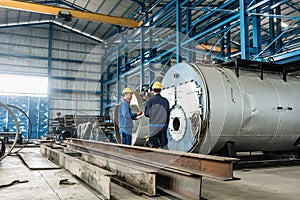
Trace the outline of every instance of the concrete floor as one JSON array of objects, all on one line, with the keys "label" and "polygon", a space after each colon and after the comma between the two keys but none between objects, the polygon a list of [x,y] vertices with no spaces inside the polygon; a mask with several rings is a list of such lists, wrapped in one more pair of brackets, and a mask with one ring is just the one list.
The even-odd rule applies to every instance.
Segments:
[{"label": "concrete floor", "polygon": [[236,200],[256,199],[271,200],[281,199],[290,200],[300,200],[300,192],[299,188],[300,178],[300,166],[266,168],[235,171],[234,173],[235,177],[241,178],[241,180],[237,180],[226,182],[222,182],[210,179],[204,178],[203,182],[202,191],[202,196],[210,200],[225,199]]},{"label": "concrete floor", "polygon": [[[0,162],[0,185],[8,184],[15,180],[28,181],[27,183],[21,183],[11,186],[3,188],[0,188],[0,200],[51,200],[97,200],[102,198],[98,194],[64,169],[53,169],[31,170],[26,166],[18,156],[9,156]],[[151,199],[160,200],[169,200],[175,198],[168,196],[158,196],[153,198],[143,195],[139,196],[124,188],[123,188],[113,183],[111,185],[111,198],[115,200],[121,199],[124,200],[147,200]],[[26,148],[22,150],[22,152],[31,153],[39,153],[39,148]],[[69,182],[76,183],[73,185],[59,185],[60,180],[64,179],[68,179]]]},{"label": "concrete floor", "polygon": [[[99,199],[96,193],[80,182],[80,181],[63,169],[29,170],[20,159],[18,156],[9,156],[0,162],[0,185],[7,184],[15,180],[27,180],[30,182],[16,184],[12,186],[4,188],[0,188],[0,199],[11,200],[35,200],[42,199],[60,200],[64,199],[67,200],[71,199],[76,200],[89,199],[87,200]],[[262,199],[266,200],[283,199],[298,200],[300,196],[299,184],[300,178],[300,166],[294,166],[292,167],[283,167],[260,169],[255,169],[239,171],[235,171],[235,177],[241,178],[241,180],[230,181],[224,182],[207,178],[203,178],[202,193],[202,197],[209,200],[226,199],[234,200],[235,199]],[[115,184],[112,184],[112,199],[126,199],[130,200],[135,199],[139,200],[150,199],[160,200],[175,199],[169,196],[161,196],[150,198],[144,195],[138,196],[131,192]],[[59,181],[63,179],[67,179],[71,182],[76,183],[73,185],[59,185]],[[39,148],[29,148],[24,150],[38,152]]]}]

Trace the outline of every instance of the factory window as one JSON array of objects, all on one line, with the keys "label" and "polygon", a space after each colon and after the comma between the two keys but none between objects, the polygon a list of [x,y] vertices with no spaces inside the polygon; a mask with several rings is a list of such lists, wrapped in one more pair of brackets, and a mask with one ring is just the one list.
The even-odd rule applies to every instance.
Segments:
[{"label": "factory window", "polygon": [[48,86],[48,77],[32,76],[18,75],[4,74],[0,74],[0,95],[5,95],[26,96],[32,96],[45,97],[47,96]]}]

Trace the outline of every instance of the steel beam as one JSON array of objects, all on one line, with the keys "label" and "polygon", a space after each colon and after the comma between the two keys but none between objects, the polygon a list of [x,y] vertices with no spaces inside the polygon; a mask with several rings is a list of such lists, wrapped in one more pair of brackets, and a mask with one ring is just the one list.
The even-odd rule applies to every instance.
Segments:
[{"label": "steel beam", "polygon": [[181,63],[182,61],[182,51],[181,44],[182,36],[181,38],[182,30],[182,15],[180,2],[181,2],[180,0],[176,0],[176,61],[177,63]]},{"label": "steel beam", "polygon": [[[118,1],[113,8],[109,11],[108,16],[110,16],[110,15],[120,3],[122,1]],[[93,33],[94,33],[98,30],[99,30],[102,25],[103,24],[99,24],[97,28],[95,29]],[[103,4],[105,1],[102,2],[102,3]],[[87,23],[86,26],[88,25]]]},{"label": "steel beam", "polygon": [[[121,98],[121,84],[120,80],[121,68],[122,62],[121,53],[119,47],[118,45],[117,58],[117,81],[116,92],[117,102],[118,104]],[[108,93],[107,95],[109,95]]]},{"label": "steel beam", "polygon": [[300,50],[293,50],[295,51],[287,52],[277,55],[273,56],[275,63],[280,64],[286,64],[292,62],[299,61]]},{"label": "steel beam", "polygon": [[[269,29],[270,41],[267,43],[272,43],[270,42],[274,41],[275,35],[275,27],[274,18],[270,17],[269,20]],[[271,44],[269,48],[270,48],[271,55],[274,55],[275,53],[275,44]],[[274,12],[271,8],[269,12],[270,15],[274,15]],[[270,0],[269,3],[270,8],[273,4],[273,0]]]},{"label": "steel beam", "polygon": [[113,173],[88,163],[70,155],[68,155],[56,149],[52,149],[43,145],[41,147],[41,151],[43,155],[49,156],[50,159],[53,160],[61,166],[68,170],[70,173],[78,177],[100,193],[104,199],[110,199],[111,197],[111,178],[110,178],[113,174]]},{"label": "steel beam", "polygon": [[144,84],[145,84],[145,72],[144,74],[145,70],[145,66],[144,64],[145,58],[144,59],[145,52],[145,48],[144,50],[145,46],[144,43],[145,43],[144,39],[145,37],[143,29],[141,29],[140,34],[140,91],[142,92]]},{"label": "steel beam", "polygon": [[[256,15],[254,15],[253,17],[252,15],[253,31],[253,46],[255,50],[255,55],[257,55],[261,50],[262,43],[261,28],[261,21],[260,16]],[[260,13],[260,8],[259,6],[255,6],[254,12],[256,13]],[[259,0],[255,0],[256,3],[259,4]]]},{"label": "steel beam", "polygon": [[[218,11],[216,10],[209,12],[203,16],[202,16],[196,20],[192,22],[191,26],[194,26],[205,21],[206,20],[207,20],[213,17]],[[224,9],[231,5],[232,4],[233,4],[237,1],[233,0],[231,0],[227,2],[224,4],[220,4],[222,5],[218,8],[220,9]]]},{"label": "steel beam", "polygon": [[[186,12],[186,36],[184,37],[192,37],[193,33],[193,27],[191,27],[192,19],[192,14],[191,9],[187,8],[185,12]],[[187,50],[186,53],[186,62],[188,63],[197,61],[196,60],[196,58],[195,53],[189,50]],[[190,49],[194,48],[193,45],[194,44],[189,44],[188,47],[188,49]],[[190,3],[188,3],[187,5],[189,8],[190,4]]]},{"label": "steel beam", "polygon": [[[152,48],[154,47],[154,43],[155,43],[153,40],[153,32],[151,29],[148,33],[149,37],[149,43],[150,55],[148,61],[153,58],[157,56],[156,53],[157,49],[156,48]],[[149,62],[148,69],[148,85],[150,86],[154,80],[155,73],[153,71],[153,63],[151,62]]]},{"label": "steel beam", "polygon": [[[185,45],[189,43],[190,42],[195,41],[200,42],[198,41],[197,41],[200,37],[202,41],[202,37],[205,36],[210,33],[214,33],[216,30],[222,26],[227,24],[239,18],[240,16],[241,15],[237,14],[235,15],[234,15],[230,17],[225,20],[224,20],[217,25],[219,26],[215,26],[211,27],[204,31],[186,40],[182,42],[182,45]],[[233,27],[237,25],[237,21],[236,23],[233,22],[231,26],[232,27]],[[216,33],[219,34],[219,33],[220,32]]]},{"label": "steel beam", "polygon": [[[86,11],[86,9],[89,3],[89,2],[88,0],[85,4],[85,6],[81,9],[82,11]],[[72,28],[74,28],[77,24],[79,20],[77,19],[73,25]],[[83,33],[85,29],[85,26],[82,30]],[[89,23],[86,23],[86,25],[87,27]],[[96,11],[95,13],[97,13]],[[103,0],[103,2],[104,2],[104,1]]]},{"label": "steel beam", "polygon": [[[225,35],[226,39],[226,51],[227,49],[226,54],[229,59],[233,50],[234,52],[237,51],[238,51],[238,49],[236,50],[233,48],[232,49],[231,42],[231,32],[232,31],[228,30]],[[226,26],[226,27],[230,27],[230,23],[229,22]]]},{"label": "steel beam", "polygon": [[[53,41],[53,24],[50,23],[49,26],[48,44],[48,89],[47,94],[49,98],[51,95],[50,90],[51,92],[52,83],[51,79],[52,65],[52,57]],[[50,108],[48,111],[48,124],[50,124]],[[50,106],[50,100],[48,97],[48,103]],[[48,127],[48,132],[49,130],[49,125]]]},{"label": "steel beam", "polygon": [[250,58],[250,52],[249,32],[249,27],[248,16],[246,12],[247,7],[248,3],[248,0],[239,0],[240,6],[240,31],[241,53],[241,58],[244,59],[249,60]]},{"label": "steel beam", "polygon": [[[282,30],[282,27],[281,22],[282,22],[281,18],[277,18],[276,21],[276,34],[277,36],[281,34]],[[282,38],[278,38],[276,45],[276,53],[281,53],[280,49],[282,48],[283,44]],[[275,9],[276,15],[280,15],[279,16],[281,15],[281,10],[280,6],[277,6]]]},{"label": "steel beam", "polygon": [[84,11],[80,11],[62,7],[60,7],[45,5],[34,3],[17,1],[13,0],[0,0],[0,7],[8,8],[11,9],[22,10],[31,12],[35,12],[44,14],[53,15],[57,16],[60,11],[69,11],[73,18],[83,19],[86,20],[99,22],[104,23],[113,24],[127,27],[131,27],[136,28],[140,26],[142,22],[140,23],[134,20],[113,16],[95,13]]},{"label": "steel beam", "polygon": [[156,166],[158,169],[162,169],[185,174],[192,174],[200,176],[205,176],[218,179],[225,180],[229,180],[233,179],[233,162],[235,162],[239,159],[214,156],[182,152],[141,147],[116,144],[102,142],[98,142],[86,140],[74,139],[73,138],[66,141],[66,142],[69,147],[79,147],[85,149],[90,152],[101,153],[101,152],[116,158],[120,159],[129,160],[133,162],[142,163],[146,165]]}]

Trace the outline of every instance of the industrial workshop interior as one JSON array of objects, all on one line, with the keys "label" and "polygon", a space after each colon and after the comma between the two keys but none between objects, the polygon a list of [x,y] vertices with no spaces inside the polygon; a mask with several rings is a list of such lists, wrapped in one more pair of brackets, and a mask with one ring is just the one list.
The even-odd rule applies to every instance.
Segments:
[{"label": "industrial workshop interior", "polygon": [[300,0],[0,0],[0,200],[92,200],[101,199],[124,200],[169,200],[173,199],[216,200],[283,200],[298,200],[300,196],[299,184],[300,176]]}]

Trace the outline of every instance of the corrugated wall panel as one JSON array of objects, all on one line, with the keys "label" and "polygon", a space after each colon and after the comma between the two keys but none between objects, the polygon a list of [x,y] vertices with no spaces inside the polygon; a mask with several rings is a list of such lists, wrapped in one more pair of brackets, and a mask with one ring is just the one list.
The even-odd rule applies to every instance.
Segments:
[{"label": "corrugated wall panel", "polygon": [[53,77],[54,76],[67,76],[74,77],[87,78],[100,80],[98,79],[100,78],[98,73],[100,72],[95,72],[91,71],[93,72],[78,70],[64,70],[56,69],[52,69],[51,73]]},{"label": "corrugated wall panel", "polygon": [[48,35],[44,33],[46,33],[48,25],[44,25],[42,26],[31,26],[19,28],[20,27],[8,28],[4,28],[0,29],[0,72],[3,73],[26,74],[47,76],[48,70],[48,63],[47,59],[48,55]]},{"label": "corrugated wall panel", "polygon": [[101,76],[101,58],[102,50],[98,43],[90,40],[82,36],[64,30],[57,27],[53,31],[53,40],[52,47],[53,45],[51,68],[51,88],[53,88],[50,99],[50,106],[51,110],[50,114],[51,118],[55,118],[57,112],[61,112],[62,115],[71,114],[76,114],[99,115],[100,111],[100,98],[99,94],[100,88],[99,79]]},{"label": "corrugated wall panel", "polygon": [[0,52],[3,54],[4,53],[8,53],[13,52],[16,54],[20,54],[29,56],[33,55],[41,57],[47,57],[48,55],[48,50],[45,48],[30,46],[18,46],[14,44],[8,44],[0,43],[1,44],[0,48]]},{"label": "corrugated wall panel", "polygon": [[[8,28],[0,28],[0,73],[21,74],[42,76],[46,76],[50,77],[49,82],[49,89],[48,104],[50,105],[49,118],[52,119],[56,117],[56,113],[60,111],[63,115],[70,114],[76,114],[99,115],[100,111],[100,98],[99,94],[100,90],[99,78],[101,77],[101,56],[103,52],[99,43],[55,25],[46,24],[44,25],[37,25]],[[41,121],[43,131],[48,127],[44,125],[45,120],[44,119],[33,119],[37,122]],[[40,109],[45,110],[45,102]],[[48,114],[40,116],[48,118]],[[49,49],[49,43],[52,47],[51,52]],[[49,29],[52,27],[52,36]],[[47,74],[49,70],[52,74]],[[38,132],[37,136],[42,136]]]}]

